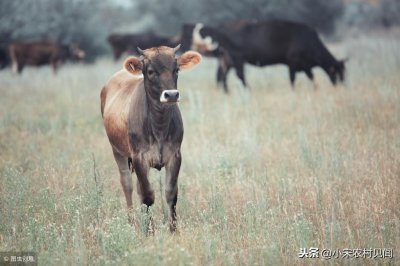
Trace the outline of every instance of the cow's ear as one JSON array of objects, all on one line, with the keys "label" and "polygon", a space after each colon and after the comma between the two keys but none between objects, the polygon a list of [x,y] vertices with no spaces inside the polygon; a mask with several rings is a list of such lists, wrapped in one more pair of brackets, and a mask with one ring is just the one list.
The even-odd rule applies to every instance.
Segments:
[{"label": "cow's ear", "polygon": [[198,52],[192,51],[187,51],[179,57],[177,61],[180,69],[183,70],[189,69],[201,62],[201,56]]},{"label": "cow's ear", "polygon": [[124,62],[123,67],[129,72],[134,75],[138,75],[142,73],[143,65],[142,61],[139,59],[135,57],[131,56],[132,57],[128,57]]}]

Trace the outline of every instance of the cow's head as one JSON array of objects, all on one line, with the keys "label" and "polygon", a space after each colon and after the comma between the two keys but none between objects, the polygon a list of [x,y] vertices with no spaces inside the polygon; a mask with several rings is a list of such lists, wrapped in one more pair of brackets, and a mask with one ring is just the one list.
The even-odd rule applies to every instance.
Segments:
[{"label": "cow's head", "polygon": [[202,30],[204,27],[204,25],[200,23],[197,23],[194,27],[192,35],[192,42],[191,49],[198,51],[203,54],[211,54],[218,49],[219,45],[211,36],[203,31]]},{"label": "cow's head", "polygon": [[77,44],[72,44],[68,46],[69,51],[69,55],[72,60],[77,61],[84,59],[86,55],[85,51],[81,50]]},{"label": "cow's head", "polygon": [[198,52],[190,51],[186,52],[178,57],[175,54],[181,45],[176,46],[178,47],[172,48],[164,46],[142,50],[138,48],[139,53],[141,54],[140,58],[131,56],[126,59],[123,66],[127,71],[134,75],[139,75],[143,74],[144,78],[144,85],[147,95],[154,99],[158,100],[163,103],[173,103],[178,102],[180,97],[177,88],[178,71],[189,69],[198,64],[201,60],[201,56]]},{"label": "cow's head", "polygon": [[329,77],[331,81],[334,85],[336,85],[338,81],[343,82],[345,78],[345,62],[349,59],[343,59],[345,60],[340,60],[336,62],[332,65],[331,66],[329,70]]},{"label": "cow's head", "polygon": [[221,52],[221,46],[219,42],[222,36],[221,32],[218,31],[210,27],[204,25],[200,23],[195,24],[184,24],[181,31],[181,38],[182,46],[183,50],[188,50],[190,49],[198,52],[205,56],[218,56]]},{"label": "cow's head", "polygon": [[60,47],[60,51],[62,59],[63,60],[79,61],[85,58],[85,52],[79,48],[80,47],[76,44],[61,44]]}]

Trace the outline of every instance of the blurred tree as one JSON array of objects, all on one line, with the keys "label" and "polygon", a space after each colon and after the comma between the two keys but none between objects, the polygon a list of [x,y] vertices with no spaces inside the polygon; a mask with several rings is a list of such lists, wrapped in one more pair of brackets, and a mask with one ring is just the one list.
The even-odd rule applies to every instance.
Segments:
[{"label": "blurred tree", "polygon": [[379,28],[383,27],[387,28],[400,25],[400,1],[396,0],[365,1],[347,0],[348,2],[346,6],[342,22],[345,26],[363,30],[367,30]]},{"label": "blurred tree", "polygon": [[108,2],[104,1],[88,0],[16,0],[8,1],[0,1],[0,37],[2,45],[14,40],[50,40],[57,41],[61,43],[77,43],[86,51],[90,59],[103,52],[107,49],[107,45],[105,41],[107,35],[111,29],[117,22],[118,15],[113,16],[113,9]]},{"label": "blurred tree", "polygon": [[14,40],[43,39],[56,40],[62,43],[78,43],[87,53],[90,59],[109,50],[106,39],[109,34],[115,31],[132,32],[152,31],[162,35],[176,35],[180,30],[182,23],[195,23],[200,22],[213,26],[217,26],[224,22],[239,19],[255,19],[259,20],[277,18],[297,21],[305,23],[326,34],[334,33],[336,23],[340,17],[346,27],[350,26],[367,29],[377,25],[388,27],[400,24],[400,0],[365,1],[359,0],[331,0],[327,1],[313,0],[252,0],[242,1],[208,0],[197,1],[181,0],[78,0],[0,0],[0,46],[4,46]]},{"label": "blurred tree", "polygon": [[182,23],[189,22],[202,22],[206,24],[215,26],[227,21],[238,19],[256,19],[261,20],[274,18],[287,19],[302,22],[310,25],[327,34],[334,32],[336,19],[342,15],[343,11],[343,4],[342,0],[332,0],[328,1],[312,0],[259,0],[237,1],[213,0],[194,1],[180,0],[132,0],[132,11],[137,19],[139,20],[144,16],[150,15],[154,17],[155,24],[151,25],[155,31],[160,33],[173,34],[179,30]]},{"label": "blurred tree", "polygon": [[383,26],[388,27],[394,26],[400,24],[400,1],[398,0],[382,0],[380,13],[382,17],[381,23],[382,21]]}]

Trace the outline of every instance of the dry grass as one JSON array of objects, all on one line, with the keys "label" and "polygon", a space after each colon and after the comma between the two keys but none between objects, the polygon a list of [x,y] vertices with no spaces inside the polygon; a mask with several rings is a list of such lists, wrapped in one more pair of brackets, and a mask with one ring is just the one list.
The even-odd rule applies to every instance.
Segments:
[{"label": "dry grass", "polygon": [[[400,57],[397,37],[386,36],[378,39],[361,37],[333,46],[335,54],[351,56],[348,66],[348,81],[344,87],[333,88],[322,71],[315,70],[320,89],[315,92],[304,74],[298,76],[296,91],[291,91],[286,67],[262,68],[247,67],[248,80],[252,89],[251,93],[242,90],[236,77],[230,75],[231,94],[227,96],[217,89],[214,80],[216,64],[213,60],[205,60],[197,69],[181,74],[179,85],[183,98],[181,105],[185,127],[182,170],[179,179],[180,196],[178,201],[179,235],[170,235],[167,229],[165,205],[161,194],[164,172],[151,171],[151,180],[156,192],[156,202],[152,210],[156,226],[156,236],[144,237],[143,226],[146,222],[135,194],[137,226],[128,226],[123,195],[119,182],[118,172],[102,124],[99,107],[99,93],[103,83],[120,67],[106,59],[92,65],[65,66],[56,77],[49,68],[26,69],[21,77],[13,76],[9,71],[1,72],[0,127],[0,201],[0,250],[33,250],[39,252],[39,264],[131,264],[140,265],[157,264],[178,265],[285,264],[334,263],[363,264],[386,263],[399,264],[400,236]],[[338,249],[351,248],[393,248],[394,259],[298,259],[299,249],[310,247]]]}]

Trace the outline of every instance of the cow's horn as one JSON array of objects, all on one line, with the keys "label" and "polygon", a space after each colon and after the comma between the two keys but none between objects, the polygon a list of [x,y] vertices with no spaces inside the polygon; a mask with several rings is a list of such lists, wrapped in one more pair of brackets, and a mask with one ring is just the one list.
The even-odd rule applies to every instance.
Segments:
[{"label": "cow's horn", "polygon": [[175,48],[173,48],[174,53],[175,53],[180,49],[181,45],[182,44],[178,44]]},{"label": "cow's horn", "polygon": [[144,55],[144,51],[139,47],[137,47],[137,49],[140,55]]}]

